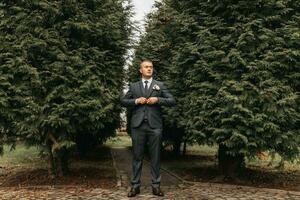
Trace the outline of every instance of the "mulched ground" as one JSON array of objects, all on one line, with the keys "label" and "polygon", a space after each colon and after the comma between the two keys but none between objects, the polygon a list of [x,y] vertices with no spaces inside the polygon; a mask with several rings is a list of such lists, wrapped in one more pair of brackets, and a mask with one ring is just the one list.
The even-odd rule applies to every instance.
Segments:
[{"label": "mulched ground", "polygon": [[300,191],[300,171],[285,171],[269,168],[256,167],[252,166],[248,166],[244,172],[238,176],[233,180],[227,180],[219,173],[215,156],[188,155],[184,156],[186,157],[175,158],[171,156],[166,152],[163,156],[162,161],[163,165],[173,172],[177,174],[181,177],[188,181],[196,181],[205,182],[222,183],[242,185],[249,186],[270,188],[287,190]]},{"label": "mulched ground", "polygon": [[83,186],[89,188],[104,188],[106,189],[115,187],[117,182],[115,169],[114,169],[110,152],[109,148],[105,147],[99,147],[89,154],[88,153],[89,157],[82,159],[75,155],[72,158],[70,164],[70,173],[64,177],[60,177],[53,179],[48,176],[47,169],[43,168],[31,168],[27,166],[17,167],[19,166],[12,166],[1,170],[6,173],[0,174],[0,187],[11,187],[20,186],[24,187],[33,186],[49,186],[66,185]]},{"label": "mulched ground", "polygon": [[[109,147],[99,147],[93,151],[88,153],[89,157],[82,159],[75,155],[70,162],[70,174],[64,177],[52,179],[48,176],[47,169],[40,167],[29,168],[31,166],[11,166],[4,168],[0,168],[0,187],[12,187],[43,186],[57,186],[61,185],[76,186],[82,186],[88,188],[103,188],[107,189],[115,187],[117,182]],[[186,180],[191,181],[209,182],[220,183],[225,183],[241,185],[272,188],[289,190],[300,191],[300,171],[285,171],[268,168],[249,166],[244,172],[234,180],[224,180],[217,168],[215,156],[188,155],[184,157],[176,158],[173,157],[168,154],[163,154],[162,158],[162,162],[165,167]]]}]

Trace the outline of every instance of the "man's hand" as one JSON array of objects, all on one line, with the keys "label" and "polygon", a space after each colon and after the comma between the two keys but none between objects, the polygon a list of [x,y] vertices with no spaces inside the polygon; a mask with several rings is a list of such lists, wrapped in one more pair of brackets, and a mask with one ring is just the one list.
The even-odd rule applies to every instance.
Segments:
[{"label": "man's hand", "polygon": [[143,97],[139,97],[141,98],[136,99],[136,104],[143,104],[147,103],[147,99]]},{"label": "man's hand", "polygon": [[147,99],[147,104],[151,104],[150,105],[154,104],[158,102],[158,98],[156,97],[151,97]]}]

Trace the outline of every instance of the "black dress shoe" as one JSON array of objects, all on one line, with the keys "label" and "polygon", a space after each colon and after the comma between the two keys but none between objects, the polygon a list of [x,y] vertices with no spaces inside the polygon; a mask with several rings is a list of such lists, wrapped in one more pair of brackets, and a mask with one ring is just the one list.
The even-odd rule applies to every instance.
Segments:
[{"label": "black dress shoe", "polygon": [[164,196],[164,194],[162,190],[161,191],[160,187],[154,188],[156,187],[152,187],[152,191],[153,195],[160,196]]},{"label": "black dress shoe", "polygon": [[138,194],[140,193],[140,188],[139,187],[135,188],[132,187],[128,193],[128,195],[126,196],[130,197],[134,197]]}]

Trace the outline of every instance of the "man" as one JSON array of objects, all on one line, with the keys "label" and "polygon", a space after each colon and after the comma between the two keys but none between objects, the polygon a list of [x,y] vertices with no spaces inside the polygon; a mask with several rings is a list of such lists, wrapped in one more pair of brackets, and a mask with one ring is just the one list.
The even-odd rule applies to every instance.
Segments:
[{"label": "man", "polygon": [[141,80],[137,82],[130,84],[128,92],[121,98],[121,103],[123,106],[132,107],[132,112],[130,128],[131,128],[131,135],[133,151],[132,174],[131,182],[132,186],[128,194],[128,197],[133,197],[140,193],[140,188],[141,182],[140,182],[145,144],[148,143],[151,162],[152,188],[153,195],[163,196],[164,194],[160,187],[161,178],[160,173],[160,153],[162,133],[162,125],[161,106],[174,106],[176,102],[173,97],[169,92],[163,82],[158,81],[153,79],[153,63],[149,60],[143,60],[140,65]]}]

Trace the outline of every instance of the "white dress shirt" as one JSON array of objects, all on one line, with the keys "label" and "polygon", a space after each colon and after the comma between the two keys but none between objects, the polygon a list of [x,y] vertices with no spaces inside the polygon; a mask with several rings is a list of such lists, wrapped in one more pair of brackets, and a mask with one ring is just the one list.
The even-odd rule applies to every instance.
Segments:
[{"label": "white dress shirt", "polygon": [[149,82],[147,83],[148,89],[149,89],[153,79],[152,77],[149,79],[146,79],[142,78],[142,80],[144,88],[145,88],[145,82],[146,80]]},{"label": "white dress shirt", "polygon": [[[145,89],[145,82],[146,80],[149,82],[147,83],[148,89],[149,89],[153,79],[152,77],[149,79],[146,79],[142,78],[142,82]],[[137,102],[138,99],[136,99],[135,102],[135,104],[139,104]]]}]

